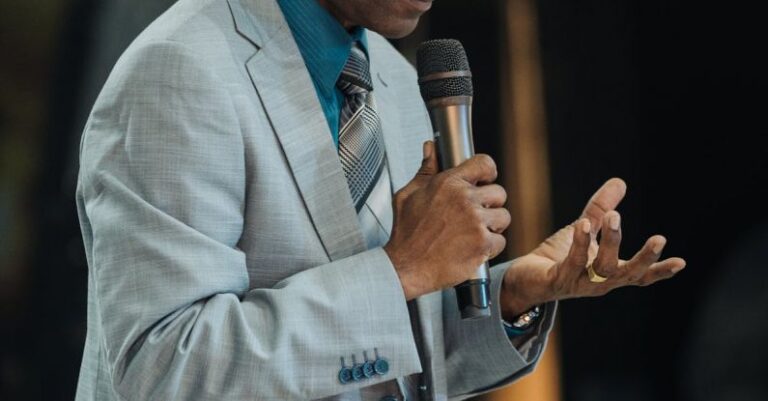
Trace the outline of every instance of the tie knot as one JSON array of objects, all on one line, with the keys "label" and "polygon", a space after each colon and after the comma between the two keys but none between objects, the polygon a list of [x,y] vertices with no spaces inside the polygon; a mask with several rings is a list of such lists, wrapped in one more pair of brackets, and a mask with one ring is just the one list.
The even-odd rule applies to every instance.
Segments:
[{"label": "tie knot", "polygon": [[372,90],[372,86],[369,68],[369,63],[365,54],[356,41],[350,52],[350,54],[337,82],[337,87],[346,95],[350,95],[368,92]]}]

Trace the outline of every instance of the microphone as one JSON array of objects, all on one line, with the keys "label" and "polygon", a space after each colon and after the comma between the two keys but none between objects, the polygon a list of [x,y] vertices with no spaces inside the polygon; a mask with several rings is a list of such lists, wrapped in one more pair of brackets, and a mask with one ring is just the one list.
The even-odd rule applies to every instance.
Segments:
[{"label": "microphone", "polygon": [[[455,167],[474,155],[471,118],[471,110],[473,90],[470,68],[464,49],[459,41],[450,39],[423,41],[417,52],[417,69],[421,94],[428,109],[434,132],[434,139],[437,146],[439,163],[442,170]],[[456,296],[462,319],[475,319],[491,316],[490,303],[490,279],[488,263],[483,263],[474,273],[471,278],[455,287]]]}]

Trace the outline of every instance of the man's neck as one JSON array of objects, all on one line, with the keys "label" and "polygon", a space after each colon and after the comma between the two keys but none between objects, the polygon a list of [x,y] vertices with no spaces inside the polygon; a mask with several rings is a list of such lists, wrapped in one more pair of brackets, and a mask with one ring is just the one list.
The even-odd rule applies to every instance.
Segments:
[{"label": "man's neck", "polygon": [[317,0],[318,4],[325,9],[348,31],[353,28],[357,24],[354,24],[350,21],[345,19],[341,14],[338,9],[327,0]]}]

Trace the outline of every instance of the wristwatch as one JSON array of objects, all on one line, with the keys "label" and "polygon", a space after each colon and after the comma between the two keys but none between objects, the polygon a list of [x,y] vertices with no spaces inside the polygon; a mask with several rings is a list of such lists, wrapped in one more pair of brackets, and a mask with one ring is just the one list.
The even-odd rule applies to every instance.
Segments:
[{"label": "wristwatch", "polygon": [[502,320],[507,336],[512,337],[518,336],[524,334],[532,327],[533,327],[540,317],[542,313],[542,308],[538,305],[525,312],[517,316],[514,321],[510,323],[503,319]]}]

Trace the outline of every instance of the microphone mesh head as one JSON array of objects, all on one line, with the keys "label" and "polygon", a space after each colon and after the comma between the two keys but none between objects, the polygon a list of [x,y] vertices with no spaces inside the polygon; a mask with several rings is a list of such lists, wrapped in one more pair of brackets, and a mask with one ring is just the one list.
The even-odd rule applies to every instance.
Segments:
[{"label": "microphone mesh head", "polygon": [[[440,39],[423,42],[417,52],[417,68],[419,79],[437,73],[455,71],[470,71],[469,64],[463,47],[459,41],[452,39]],[[438,79],[420,83],[421,94],[425,102],[438,98],[454,96],[473,96],[472,78],[467,76]]]}]

